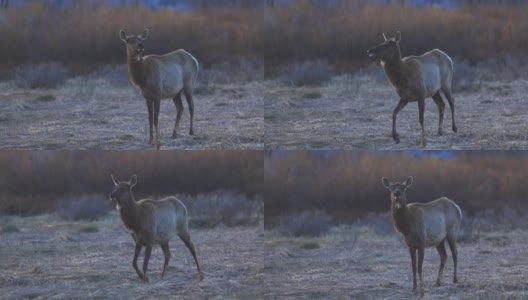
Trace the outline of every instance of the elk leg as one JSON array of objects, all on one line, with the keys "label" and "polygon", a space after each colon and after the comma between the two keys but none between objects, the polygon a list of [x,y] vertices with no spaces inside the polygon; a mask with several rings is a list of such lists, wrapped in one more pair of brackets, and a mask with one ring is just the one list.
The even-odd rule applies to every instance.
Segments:
[{"label": "elk leg", "polygon": [[454,283],[458,283],[457,276],[457,258],[458,254],[457,249],[456,242],[455,238],[451,237],[448,236],[447,240],[451,251],[454,265],[454,277],[453,281]]},{"label": "elk leg", "polygon": [[160,99],[156,99],[153,101],[154,109],[154,123],[156,135],[156,140],[159,144],[159,134],[158,123],[160,107]]},{"label": "elk leg", "polygon": [[441,279],[445,265],[447,259],[447,255],[445,247],[445,243],[444,240],[436,247],[440,257],[440,264],[438,276],[435,286],[440,286],[441,284]]},{"label": "elk leg", "polygon": [[425,103],[425,99],[420,99],[418,100],[419,114],[419,120],[422,131],[421,136],[421,141],[422,147],[425,147],[426,145],[425,131],[424,122]]},{"label": "elk leg", "polygon": [[443,125],[444,114],[445,104],[440,94],[440,92],[438,92],[432,97],[438,108],[439,114],[439,120],[438,135],[443,135],[442,129]]},{"label": "elk leg", "polygon": [[152,101],[148,100],[146,102],[148,110],[149,124],[149,143],[152,144],[153,142],[153,120],[154,116],[153,111]]},{"label": "elk leg", "polygon": [[197,258],[194,246],[190,239],[190,237],[188,233],[184,232],[177,234],[184,243],[189,250],[193,257],[195,261],[197,267],[197,271],[200,273],[201,273],[201,269],[199,264]]},{"label": "elk leg", "polygon": [[163,250],[165,260],[164,261],[164,266],[161,277],[162,279],[166,271],[166,269],[169,263],[169,261],[171,257],[170,251],[168,243],[164,243],[166,244],[161,244],[162,252]]},{"label": "elk leg", "polygon": [[148,282],[147,272],[148,264],[150,257],[152,249],[152,245],[147,245],[145,248],[145,254],[143,263],[143,267],[144,279],[143,277],[144,282]]},{"label": "elk leg", "polygon": [[413,291],[416,292],[417,285],[416,274],[417,269],[416,266],[416,249],[409,247],[412,263],[413,281]]},{"label": "elk leg", "polygon": [[194,136],[193,125],[194,105],[192,92],[192,88],[187,86],[184,86],[183,90],[185,94],[185,97],[189,107],[190,117],[190,130],[189,134]]},{"label": "elk leg", "polygon": [[173,132],[172,138],[176,138],[177,136],[177,131],[179,127],[179,126],[183,111],[184,110],[182,101],[181,97],[181,93],[180,91],[173,99],[173,101],[176,107],[177,113],[176,117],[175,126]]},{"label": "elk leg", "polygon": [[136,243],[134,256],[132,264],[140,279],[143,280],[144,280],[144,278],[143,274],[139,269],[137,263],[138,258],[141,251],[142,246],[138,243]]},{"label": "elk leg", "polygon": [[424,285],[423,281],[422,268],[424,257],[424,249],[423,247],[419,247],[417,253],[418,251],[418,272],[420,283],[420,296],[422,296],[423,298],[424,292]]},{"label": "elk leg", "polygon": [[452,130],[455,132],[457,132],[457,127],[455,124],[455,112],[454,99],[452,95],[451,90],[447,88],[443,88],[442,90],[444,94],[447,99],[451,110],[452,122]]},{"label": "elk leg", "polygon": [[400,99],[400,100],[393,112],[392,119],[393,117],[392,130],[392,135],[394,140],[397,144],[400,143],[400,139],[396,129],[396,122],[397,114],[407,105],[407,101]]}]

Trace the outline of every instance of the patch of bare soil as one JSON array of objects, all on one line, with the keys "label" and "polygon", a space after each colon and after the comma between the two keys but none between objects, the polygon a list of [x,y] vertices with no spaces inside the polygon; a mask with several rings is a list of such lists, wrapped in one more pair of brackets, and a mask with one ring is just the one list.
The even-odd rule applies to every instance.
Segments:
[{"label": "patch of bare soil", "polygon": [[[95,222],[69,222],[60,220],[54,215],[20,218],[6,217],[0,218],[0,227],[10,226],[18,228],[18,232],[0,232],[0,296],[5,299],[34,298],[51,299],[77,299],[81,298],[98,299],[251,299],[262,298],[263,246],[263,225],[248,227],[218,227],[210,229],[191,229],[191,238],[197,250],[197,255],[205,275],[203,281],[199,278],[192,256],[182,242],[176,238],[170,242],[171,258],[165,277],[160,279],[163,264],[163,254],[160,247],[154,247],[149,264],[149,283],[143,283],[138,277],[131,265],[134,252],[133,240],[123,227],[116,213],[112,213],[103,220]],[[142,265],[143,252],[137,264]]]},{"label": "patch of bare soil", "polygon": [[[401,140],[401,144],[396,144],[391,136],[392,120],[392,113],[398,102],[398,96],[387,82],[379,82],[368,77],[346,76],[335,77],[328,85],[318,88],[299,88],[282,86],[274,82],[268,82],[269,90],[264,97],[266,149],[363,149],[392,150],[421,148],[420,139],[421,131],[418,119],[418,103],[410,103],[398,114],[397,127]],[[454,93],[458,133],[451,131],[451,113],[445,96],[446,109],[444,117],[443,136],[438,136],[438,110],[432,99],[426,99],[425,121],[427,145],[425,149],[461,150],[468,149],[528,149],[528,115],[526,111],[528,80],[520,79],[510,82],[496,82],[482,83],[477,87]]]}]

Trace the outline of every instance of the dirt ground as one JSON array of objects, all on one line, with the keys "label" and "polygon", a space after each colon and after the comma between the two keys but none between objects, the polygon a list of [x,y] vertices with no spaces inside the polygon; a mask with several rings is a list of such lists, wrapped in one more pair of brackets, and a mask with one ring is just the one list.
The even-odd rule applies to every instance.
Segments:
[{"label": "dirt ground", "polygon": [[[146,284],[140,281],[131,264],[135,245],[115,212],[99,222],[71,222],[63,221],[54,215],[21,218],[17,217],[0,217],[0,228],[8,225],[17,227],[19,232],[4,232],[0,234],[0,298],[5,299],[36,298],[41,299],[169,299],[255,299],[262,298],[263,246],[263,225],[248,227],[218,227],[210,229],[191,229],[191,236],[197,250],[197,255],[205,275],[201,282],[192,257],[181,241],[175,239],[170,243],[171,259],[164,279],[160,278],[163,265],[163,254],[160,247],[154,247],[149,264],[149,276],[150,282]],[[97,227],[97,232],[86,233],[81,230],[87,227]],[[142,265],[142,254],[137,262]]]},{"label": "dirt ground", "polygon": [[[12,82],[0,82],[0,125],[3,129],[0,133],[1,149],[68,149],[123,150],[156,149],[148,144],[148,115],[145,100],[129,85],[113,86],[101,78],[92,79],[76,78],[67,81],[63,88],[52,90],[28,90],[16,88]],[[171,99],[162,100],[160,109],[159,126],[161,138],[161,149],[263,149],[264,142],[263,95],[263,83],[233,84],[214,86],[214,92],[195,95],[194,137],[189,135],[189,113],[187,104],[184,99],[184,111],[177,140],[171,138],[176,116],[176,107]]]},{"label": "dirt ground", "polygon": [[[373,228],[366,226],[342,226],[334,228],[327,234],[319,238],[290,238],[282,236],[274,231],[266,231],[266,246],[264,280],[267,299],[420,299],[412,290],[412,276],[410,255],[404,243],[398,234],[380,234]],[[426,249],[423,270],[425,286],[425,299],[526,299],[528,295],[528,267],[526,242],[528,231],[514,230],[509,232],[492,232],[479,234],[479,238],[473,241],[459,242],[458,284],[453,283],[453,265],[450,252],[448,247],[448,258],[440,287],[434,287],[440,260],[435,247]],[[304,249],[313,244],[319,245],[318,249]]]},{"label": "dirt ground", "polygon": [[[395,144],[391,136],[392,120],[392,113],[398,102],[398,96],[388,82],[365,77],[344,75],[335,78],[328,84],[320,88],[294,87],[287,87],[276,82],[269,82],[269,91],[264,98],[266,149],[370,149],[383,150],[414,149],[421,148],[420,141],[421,131],[418,119],[418,103],[410,103],[398,114],[397,127],[401,140],[401,144]],[[520,79],[514,81],[483,83],[454,92],[456,113],[457,134],[451,131],[451,114],[445,97],[446,108],[444,117],[443,136],[437,136],[438,122],[438,110],[432,99],[427,99],[425,116],[426,136],[428,143],[425,149],[459,150],[470,149],[528,149],[528,115],[526,111],[528,80]]]}]

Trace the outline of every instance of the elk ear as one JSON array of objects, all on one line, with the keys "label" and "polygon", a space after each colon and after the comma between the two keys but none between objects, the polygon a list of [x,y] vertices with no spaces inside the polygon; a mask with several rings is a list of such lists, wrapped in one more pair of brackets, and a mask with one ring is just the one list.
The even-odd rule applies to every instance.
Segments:
[{"label": "elk ear", "polygon": [[382,177],[382,182],[384,187],[388,189],[390,189],[390,183],[388,179],[384,177]]},{"label": "elk ear", "polygon": [[111,178],[115,186],[119,185],[118,184],[118,180],[115,179],[113,175],[114,174],[111,174]]},{"label": "elk ear", "polygon": [[149,29],[145,29],[138,37],[142,40],[146,40],[148,37],[149,33]]},{"label": "elk ear", "polygon": [[126,43],[127,41],[127,36],[124,30],[120,30],[120,39],[124,42]]},{"label": "elk ear", "polygon": [[386,33],[382,33],[382,35],[384,39],[384,41],[387,41],[388,39],[385,34]]},{"label": "elk ear", "polygon": [[397,43],[399,43],[401,39],[401,35],[400,31],[398,31],[396,32],[395,41]]},{"label": "elk ear", "polygon": [[407,188],[411,186],[412,186],[413,181],[413,177],[411,176],[409,176],[405,183],[406,187]]},{"label": "elk ear", "polygon": [[133,175],[130,180],[129,183],[130,186],[133,187],[137,184],[137,175]]}]

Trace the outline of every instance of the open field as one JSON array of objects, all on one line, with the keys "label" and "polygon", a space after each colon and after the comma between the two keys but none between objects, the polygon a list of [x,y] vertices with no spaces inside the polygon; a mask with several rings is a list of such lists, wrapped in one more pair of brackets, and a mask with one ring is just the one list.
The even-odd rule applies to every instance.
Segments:
[{"label": "open field", "polygon": [[[153,149],[148,143],[148,115],[145,100],[129,84],[113,85],[100,78],[91,79],[78,78],[68,80],[62,88],[49,90],[29,90],[16,88],[12,82],[1,83],[0,102],[0,124],[3,129],[0,135],[2,149],[61,149],[120,150]],[[176,116],[176,108],[171,98],[161,102],[159,125],[162,149],[262,149],[264,144],[263,95],[263,84],[255,83],[215,85],[206,93],[196,93],[194,97],[195,109],[194,137],[189,135],[189,113],[187,104],[184,99],[184,110],[177,139],[171,138]]]},{"label": "open field", "polygon": [[[204,271],[204,278],[201,282],[192,257],[181,241],[175,239],[170,243],[172,257],[164,278],[160,279],[163,263],[163,255],[160,247],[154,247],[149,264],[149,273],[150,283],[145,284],[140,281],[131,264],[134,250],[133,241],[120,222],[116,211],[98,222],[69,222],[60,220],[56,215],[45,215],[33,217],[0,217],[0,225],[3,229],[0,234],[2,242],[0,246],[0,293],[5,299],[34,298],[71,299],[76,298],[140,299],[144,298],[165,299],[169,298],[190,299],[257,299],[262,297],[263,240],[263,227],[261,221],[258,226],[244,227],[226,227],[222,226],[210,229],[191,229],[191,236],[197,250],[197,255]],[[9,232],[9,228],[17,228],[18,232]],[[137,263],[142,264],[142,255]]]},{"label": "open field", "polygon": [[[409,252],[404,243],[388,224],[382,229],[373,225],[342,225],[334,228],[324,236],[317,238],[291,238],[279,235],[276,231],[266,231],[264,280],[267,299],[419,299],[412,291],[412,273]],[[453,284],[453,265],[450,250],[440,287],[434,287],[440,260],[435,248],[426,248],[423,269],[425,288],[425,299],[525,299],[528,295],[528,264],[525,258],[528,254],[525,243],[528,238],[528,231],[519,229],[504,231],[474,232],[463,241],[459,241],[458,276],[459,283]]]},{"label": "open field", "polygon": [[[382,150],[415,149],[420,148],[420,129],[417,103],[410,103],[398,114],[397,127],[401,140],[400,145],[394,142],[391,135],[392,121],[392,113],[399,99],[396,93],[386,81],[374,79],[370,76],[359,76],[344,75],[333,78],[328,84],[321,87],[289,87],[273,81],[266,82],[270,88],[264,97],[266,149],[371,149]],[[426,99],[425,121],[427,144],[426,149],[464,150],[495,149],[528,149],[528,117],[525,112],[526,94],[528,90],[528,82],[525,78],[510,81],[482,82],[470,88],[465,88],[454,93],[458,133],[451,132],[451,114],[445,97],[446,107],[444,117],[443,136],[437,136],[438,120],[438,110],[432,99]]]}]

